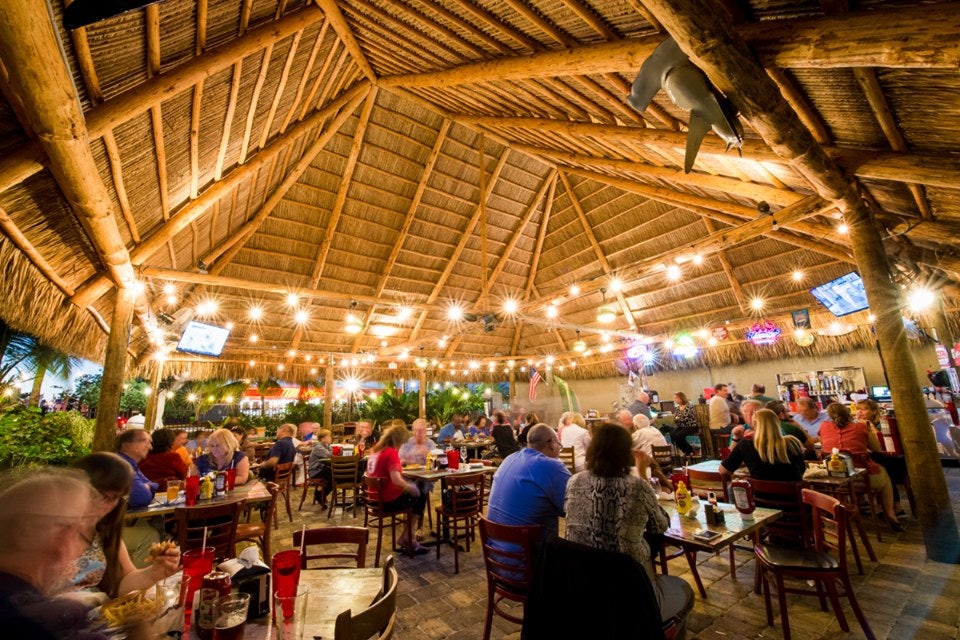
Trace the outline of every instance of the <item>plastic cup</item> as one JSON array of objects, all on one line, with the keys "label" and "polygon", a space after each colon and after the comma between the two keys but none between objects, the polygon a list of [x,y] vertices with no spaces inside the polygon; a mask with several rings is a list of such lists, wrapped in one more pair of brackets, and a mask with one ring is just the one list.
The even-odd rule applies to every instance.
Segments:
[{"label": "plastic cup", "polygon": [[189,582],[184,594],[185,619],[189,623],[195,593],[201,585],[203,576],[212,570],[215,554],[215,547],[205,547],[201,549],[193,549],[183,552],[181,557],[184,575],[189,577]]},{"label": "plastic cup", "polygon": [[338,456],[342,455],[343,449],[341,445],[332,445],[332,455],[337,456]]},{"label": "plastic cup", "polygon": [[186,478],[185,485],[185,501],[187,506],[192,506],[196,504],[199,493],[199,484],[200,480],[199,476],[190,476]]},{"label": "plastic cup", "polygon": [[173,502],[179,497],[179,493],[181,485],[181,481],[177,479],[169,479],[167,482],[166,495],[168,504]]},{"label": "plastic cup", "polygon": [[229,491],[233,490],[235,486],[236,476],[236,468],[231,468],[226,471],[226,489]]},{"label": "plastic cup", "polygon": [[[275,596],[288,598],[297,595],[301,566],[301,555],[299,550],[293,549],[275,553],[272,558],[271,565],[273,591]],[[285,617],[293,616],[292,609],[283,611]],[[291,600],[290,607],[294,606]]]},{"label": "plastic cup", "polygon": [[456,470],[459,469],[460,454],[458,450],[453,448],[446,452],[448,468],[452,470]]},{"label": "plastic cup", "polygon": [[224,597],[217,602],[213,634],[213,640],[243,640],[250,599],[250,593],[234,593]]},{"label": "plastic cup", "polygon": [[274,595],[274,617],[278,640],[302,640],[304,636],[309,590],[306,585],[302,585],[297,588],[296,594],[289,596]]}]

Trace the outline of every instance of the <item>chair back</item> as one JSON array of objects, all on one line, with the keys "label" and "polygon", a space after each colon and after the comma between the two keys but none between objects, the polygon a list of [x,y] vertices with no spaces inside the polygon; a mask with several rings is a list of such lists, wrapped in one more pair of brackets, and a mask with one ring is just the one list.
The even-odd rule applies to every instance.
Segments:
[{"label": "chair back", "polygon": [[450,516],[458,518],[475,517],[481,515],[484,495],[486,475],[482,472],[455,476],[451,476],[445,479],[447,489],[444,493],[443,503],[443,512]]},{"label": "chair back", "polygon": [[702,471],[688,468],[687,473],[689,480],[689,490],[693,493],[702,498],[706,497],[709,492],[715,492],[719,500],[724,501],[727,496],[727,479],[718,472]]},{"label": "chair back", "polygon": [[258,463],[263,462],[266,458],[269,451],[274,444],[271,442],[259,442],[254,445],[254,461]]},{"label": "chair back", "polygon": [[819,553],[827,553],[834,552],[839,565],[839,569],[845,576],[846,572],[846,548],[847,514],[846,509],[840,501],[830,496],[808,489],[802,489],[802,501],[812,509],[812,531],[815,550]]},{"label": "chair back", "polygon": [[383,639],[392,638],[396,619],[398,574],[392,554],[386,560],[384,566],[384,588],[374,601],[371,606],[355,615],[349,610],[343,612],[337,617],[335,627],[334,640],[367,640],[372,637]]},{"label": "chair back", "polygon": [[371,517],[380,518],[386,515],[389,516],[390,512],[385,512],[383,507],[384,503],[382,500],[383,493],[390,480],[389,478],[364,475],[363,479],[364,483],[364,500],[367,512]]},{"label": "chair back", "polygon": [[333,456],[330,460],[331,476],[334,484],[356,484],[359,465],[359,456]]},{"label": "chair back", "polygon": [[766,481],[750,479],[756,505],[760,507],[781,510],[781,517],[765,525],[763,530],[778,542],[785,540],[802,547],[808,546],[811,540],[809,510],[805,505],[802,498],[803,482]]},{"label": "chair back", "polygon": [[271,496],[270,500],[267,504],[267,508],[262,520],[265,529],[269,530],[269,523],[274,519],[274,515],[276,511],[277,496],[281,491],[281,485],[275,482],[267,482],[266,485],[267,489]]},{"label": "chair back", "polygon": [[541,538],[541,528],[537,526],[513,526],[494,523],[481,515],[479,523],[482,550],[490,592],[521,602],[525,601],[531,583],[533,566],[533,546]]},{"label": "chair back", "polygon": [[661,446],[653,445],[651,448],[652,457],[664,473],[669,473],[672,469],[674,465],[673,454],[673,448],[670,444]]},{"label": "chair back", "polygon": [[575,455],[573,447],[562,447],[558,458],[567,468],[572,474],[576,472],[575,467]]},{"label": "chair back", "polygon": [[293,462],[277,464],[275,468],[274,481],[283,489],[287,487],[291,481],[294,465]]},{"label": "chair back", "polygon": [[175,510],[178,535],[178,545],[182,551],[201,548],[206,531],[206,546],[215,548],[218,559],[235,557],[235,543],[239,516],[244,504],[243,500],[218,504],[189,507],[180,507]]},{"label": "chair back", "polygon": [[[319,560],[323,561],[345,559],[352,559],[356,564],[356,568],[364,568],[366,551],[370,529],[363,527],[340,526],[316,528],[293,532],[293,547],[302,548],[301,561],[301,568],[318,570],[343,568],[343,564],[337,563],[308,566],[309,561]],[[337,549],[326,552],[316,552],[312,548],[322,545],[338,545]],[[356,545],[355,551],[347,553],[339,548],[345,545]]]}]

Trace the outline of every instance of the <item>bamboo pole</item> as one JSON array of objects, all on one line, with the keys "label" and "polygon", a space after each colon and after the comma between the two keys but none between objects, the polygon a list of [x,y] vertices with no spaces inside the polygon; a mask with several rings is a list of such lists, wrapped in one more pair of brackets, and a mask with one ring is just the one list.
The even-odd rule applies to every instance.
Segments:
[{"label": "bamboo pole", "polygon": [[332,411],[335,388],[334,369],[333,364],[328,362],[326,369],[325,378],[324,404],[323,415],[324,427],[332,431]]},{"label": "bamboo pole", "polygon": [[419,374],[419,383],[418,406],[418,417],[422,419],[426,419],[426,373],[425,369],[420,369]]},{"label": "bamboo pole", "polygon": [[[725,18],[707,0],[648,0],[644,3],[653,12],[690,58],[724,94],[728,95],[757,132],[777,153],[790,160],[823,198],[841,205],[850,236],[854,256],[860,268],[870,306],[877,319],[875,327],[887,372],[906,455],[908,471],[918,495],[924,496],[917,506],[929,560],[960,563],[960,537],[923,397],[917,384],[917,373],[901,318],[900,292],[892,278],[877,223],[851,182],[826,154],[791,110],[746,43]],[[960,21],[960,14],[954,6],[955,19]]]},{"label": "bamboo pole", "polygon": [[129,255],[116,223],[111,198],[102,180],[90,149],[85,121],[71,75],[63,58],[62,49],[45,4],[26,0],[9,0],[0,14],[0,57],[8,73],[10,86],[23,102],[30,120],[27,124],[35,133],[50,161],[50,169],[113,282],[126,287],[132,286],[135,278]]},{"label": "bamboo pole", "polygon": [[152,431],[157,427],[158,417],[158,411],[161,393],[159,387],[162,375],[163,366],[163,362],[155,359],[150,378],[150,393],[147,399],[147,403],[145,417],[145,430]]},{"label": "bamboo pole", "polygon": [[129,288],[118,287],[116,291],[116,295],[104,363],[104,367],[92,449],[96,451],[113,451],[115,447],[115,437],[120,400],[125,373],[128,344],[135,301],[135,295]]}]

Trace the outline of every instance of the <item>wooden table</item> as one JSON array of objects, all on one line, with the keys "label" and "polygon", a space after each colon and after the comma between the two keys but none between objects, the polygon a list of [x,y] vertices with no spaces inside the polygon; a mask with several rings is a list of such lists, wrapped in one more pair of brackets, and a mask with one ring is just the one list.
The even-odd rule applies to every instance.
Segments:
[{"label": "wooden table", "polygon": [[[250,503],[265,502],[270,500],[270,494],[263,482],[253,481],[240,486],[222,496],[218,496],[207,500],[198,500],[195,506],[203,506],[241,501],[246,501]],[[186,506],[182,498],[169,505],[165,500],[165,495],[158,492],[157,497],[163,497],[162,501],[156,500],[148,506],[128,509],[125,519],[129,521],[156,516],[161,516],[174,513],[176,508]]]},{"label": "wooden table", "polygon": [[491,474],[497,471],[495,467],[485,465],[479,468],[466,469],[465,465],[461,464],[459,469],[455,470],[436,470],[421,468],[405,468],[402,472],[404,477],[414,480],[424,480],[429,481],[442,480],[449,477],[467,475],[477,473],[484,473]]},{"label": "wooden table", "polygon": [[[361,568],[350,568],[326,570],[305,570],[301,572],[300,584],[308,586],[310,591],[307,603],[307,624],[304,634],[304,640],[314,639],[333,640],[337,615],[349,609],[355,614],[369,607],[382,589],[384,568]],[[267,616],[248,623],[245,630],[245,640],[271,640],[278,637],[272,622],[272,616]]]}]

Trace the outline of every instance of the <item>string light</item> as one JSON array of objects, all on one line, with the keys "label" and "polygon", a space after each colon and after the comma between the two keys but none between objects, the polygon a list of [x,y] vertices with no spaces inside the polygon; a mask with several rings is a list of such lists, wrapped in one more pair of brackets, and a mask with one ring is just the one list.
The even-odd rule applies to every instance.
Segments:
[{"label": "string light", "polygon": [[288,306],[295,307],[299,301],[299,297],[294,293],[289,293],[286,297],[286,302]]},{"label": "string light", "polygon": [[679,280],[682,274],[681,269],[678,265],[674,264],[667,267],[666,272],[667,278],[671,281],[675,281]]},{"label": "string light", "polygon": [[804,272],[800,270],[794,270],[792,274],[792,278],[795,282],[799,282],[803,280],[804,278]]},{"label": "string light", "polygon": [[251,320],[255,321],[259,321],[263,316],[263,309],[258,306],[251,306],[248,310],[248,316]]},{"label": "string light", "polygon": [[849,226],[845,223],[842,223],[838,225],[836,230],[839,234],[844,235],[848,234],[849,230]]},{"label": "string light", "polygon": [[752,299],[750,304],[751,308],[757,311],[764,309],[764,300],[758,297]]}]

